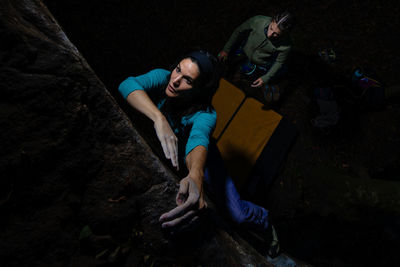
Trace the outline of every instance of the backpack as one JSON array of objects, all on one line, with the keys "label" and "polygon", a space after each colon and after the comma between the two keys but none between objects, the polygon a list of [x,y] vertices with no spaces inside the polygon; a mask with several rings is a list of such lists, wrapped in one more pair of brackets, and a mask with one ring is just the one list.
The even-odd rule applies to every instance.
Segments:
[{"label": "backpack", "polygon": [[382,109],[385,105],[385,89],[383,84],[378,77],[372,70],[368,69],[363,69],[362,67],[358,67],[353,69],[351,77],[352,85],[352,89],[351,91],[354,97],[360,99],[361,102],[366,108],[375,110]]}]

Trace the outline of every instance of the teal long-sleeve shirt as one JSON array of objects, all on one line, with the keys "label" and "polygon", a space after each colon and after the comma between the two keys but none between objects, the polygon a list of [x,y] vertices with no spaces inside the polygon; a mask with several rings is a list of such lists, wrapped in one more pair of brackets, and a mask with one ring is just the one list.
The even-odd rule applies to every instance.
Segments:
[{"label": "teal long-sleeve shirt", "polygon": [[[209,140],[213,130],[214,130],[217,116],[215,110],[210,108],[208,111],[198,111],[192,114],[182,117],[178,125],[174,125],[172,121],[166,116],[175,134],[178,138],[178,157],[185,159],[188,154],[197,146],[203,146],[208,149]],[[120,92],[125,99],[127,98],[129,94],[136,90],[144,90],[154,102],[156,100],[151,96],[158,95],[165,90],[169,81],[170,71],[162,69],[155,69],[143,75],[133,77],[129,77],[120,84],[119,89]],[[162,97],[156,104],[159,109],[163,106],[166,98]]]},{"label": "teal long-sleeve shirt", "polygon": [[264,65],[276,56],[276,58],[268,72],[260,78],[267,84],[276,73],[282,66],[287,59],[292,46],[290,35],[283,35],[278,39],[273,41],[269,40],[265,33],[265,30],[271,22],[273,18],[259,15],[249,19],[235,29],[229,40],[224,46],[223,50],[229,53],[233,45],[237,42],[239,37],[244,33],[249,31],[249,34],[246,43],[242,49],[252,64]]}]

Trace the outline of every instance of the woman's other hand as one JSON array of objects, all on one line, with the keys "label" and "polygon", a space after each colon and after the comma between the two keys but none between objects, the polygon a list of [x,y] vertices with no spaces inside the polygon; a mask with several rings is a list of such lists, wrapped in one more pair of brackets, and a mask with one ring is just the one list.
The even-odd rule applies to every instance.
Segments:
[{"label": "woman's other hand", "polygon": [[164,116],[159,116],[154,122],[154,126],[157,136],[161,143],[162,148],[166,158],[171,160],[173,166],[178,170],[179,170],[178,154],[178,139],[175,135],[170,126],[168,122]]}]

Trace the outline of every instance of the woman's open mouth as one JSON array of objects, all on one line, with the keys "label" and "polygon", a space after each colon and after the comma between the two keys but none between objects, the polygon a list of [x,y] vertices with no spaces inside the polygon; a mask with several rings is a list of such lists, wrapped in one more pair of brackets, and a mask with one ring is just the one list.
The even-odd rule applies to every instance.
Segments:
[{"label": "woman's open mouth", "polygon": [[170,92],[174,94],[177,94],[177,91],[169,84],[168,83],[168,87],[167,87]]}]

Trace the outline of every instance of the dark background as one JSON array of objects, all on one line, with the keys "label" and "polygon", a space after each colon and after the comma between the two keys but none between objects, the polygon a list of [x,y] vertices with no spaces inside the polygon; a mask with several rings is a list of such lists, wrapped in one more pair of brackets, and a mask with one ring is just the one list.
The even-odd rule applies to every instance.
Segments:
[{"label": "dark background", "polygon": [[322,1],[250,1],[117,1],[45,1],[51,11],[59,21],[70,39],[75,44],[107,86],[111,92],[115,91],[120,81],[128,75],[144,72],[157,66],[166,67],[184,50],[196,46],[202,46],[216,53],[222,48],[235,27],[252,16],[260,14],[271,15],[275,9],[288,8],[297,17],[297,25],[292,35],[295,43],[294,49],[298,52],[307,55],[315,55],[320,48],[333,47],[342,61],[342,67],[348,67],[366,63],[373,66],[390,83],[394,83],[399,66],[397,49],[399,42],[398,30],[399,20],[397,13],[400,5],[395,1]]},{"label": "dark background", "polygon": [[[397,186],[399,181],[399,167],[400,140],[399,136],[400,112],[397,95],[399,63],[399,36],[398,32],[400,5],[398,1],[370,1],[366,0],[318,1],[314,0],[296,1],[133,1],[124,0],[104,1],[63,1],[44,1],[71,40],[77,47],[117,101],[126,108],[117,91],[119,83],[128,76],[141,74],[157,67],[167,68],[184,51],[197,45],[207,49],[216,55],[223,46],[234,29],[246,19],[259,14],[270,15],[277,9],[286,8],[294,14],[297,22],[292,33],[294,48],[290,62],[289,83],[281,102],[274,108],[297,126],[300,136],[289,155],[284,169],[272,188],[267,201],[272,217],[276,220],[284,249],[294,256],[319,266],[393,266],[400,262],[398,256],[400,219],[398,205],[379,207],[365,203],[354,209],[333,209],[323,192],[330,190],[311,178],[331,176],[335,179],[342,179],[343,175],[385,183],[389,181]],[[321,84],[329,86],[345,85],[353,67],[359,65],[371,68],[380,76],[387,88],[387,102],[385,108],[378,110],[367,110],[345,96],[339,101],[341,108],[340,122],[329,134],[323,133],[312,127],[309,122],[316,109],[312,93],[313,89]],[[325,64],[319,61],[317,55],[320,48],[334,48],[338,59],[332,64]]]}]

